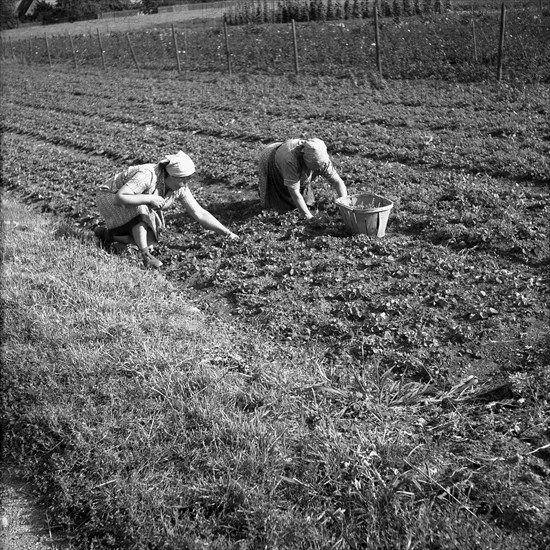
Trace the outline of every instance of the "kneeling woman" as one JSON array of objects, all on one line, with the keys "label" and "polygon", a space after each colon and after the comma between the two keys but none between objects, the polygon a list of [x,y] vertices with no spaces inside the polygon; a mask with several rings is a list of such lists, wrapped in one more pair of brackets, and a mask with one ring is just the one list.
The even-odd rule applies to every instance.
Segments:
[{"label": "kneeling woman", "polygon": [[168,155],[158,163],[146,164],[131,167],[116,175],[102,186],[97,196],[97,206],[105,221],[105,227],[96,227],[95,234],[103,244],[109,244],[114,241],[126,244],[135,243],[139,249],[145,266],[158,268],[163,264],[150,253],[150,247],[158,242],[158,232],[164,225],[162,210],[169,206],[176,200],[180,201],[187,212],[205,228],[237,240],[238,236],[229,230],[212,215],[198,204],[188,187],[188,182],[195,170],[194,164],[188,155],[181,151],[174,155]]},{"label": "kneeling woman", "polygon": [[265,147],[259,156],[259,190],[260,200],[263,209],[271,209],[281,212],[289,211],[297,208],[307,220],[313,216],[308,208],[314,205],[314,196],[311,184],[319,175],[328,180],[338,197],[348,196],[346,186],[336,171],[329,157],[325,143],[316,137],[311,139],[290,139],[284,142],[276,142]]}]

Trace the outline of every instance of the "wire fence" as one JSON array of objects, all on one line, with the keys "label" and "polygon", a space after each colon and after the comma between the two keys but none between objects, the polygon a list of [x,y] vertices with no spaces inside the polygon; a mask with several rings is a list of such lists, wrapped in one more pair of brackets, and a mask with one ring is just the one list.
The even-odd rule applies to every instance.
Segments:
[{"label": "wire fence", "polygon": [[205,28],[180,26],[169,22],[153,28],[104,32],[100,28],[81,34],[68,33],[14,40],[10,37],[2,40],[2,58],[13,62],[30,64],[72,64],[74,68],[97,67],[106,70],[117,68],[133,68],[138,71],[149,70],[206,71],[240,73],[330,75],[360,75],[375,71],[388,78],[441,78],[465,81],[498,78],[511,78],[523,81],[550,82],[550,17],[541,13],[536,9],[506,10],[501,3],[502,11],[490,13],[458,13],[425,19],[421,17],[404,18],[399,23],[381,18],[376,26],[373,18],[315,23],[228,26],[221,21],[218,26]]}]

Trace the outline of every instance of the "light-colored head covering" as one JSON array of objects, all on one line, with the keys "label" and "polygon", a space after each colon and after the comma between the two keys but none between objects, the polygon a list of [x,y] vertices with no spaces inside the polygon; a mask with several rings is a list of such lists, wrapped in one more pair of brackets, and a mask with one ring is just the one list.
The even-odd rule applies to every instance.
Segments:
[{"label": "light-colored head covering", "polygon": [[181,150],[176,155],[168,155],[160,162],[164,164],[169,175],[181,178],[191,176],[195,171],[195,165],[189,156]]},{"label": "light-colored head covering", "polygon": [[324,168],[330,161],[330,160],[325,143],[321,139],[315,138],[305,140],[303,148],[304,161],[308,169],[315,171],[318,171]]}]

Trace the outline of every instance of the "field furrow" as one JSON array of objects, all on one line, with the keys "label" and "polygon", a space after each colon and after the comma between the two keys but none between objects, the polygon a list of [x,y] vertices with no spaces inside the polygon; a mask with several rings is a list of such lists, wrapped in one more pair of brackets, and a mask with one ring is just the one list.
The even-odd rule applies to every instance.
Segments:
[{"label": "field furrow", "polygon": [[[45,89],[43,94],[31,93],[12,98],[5,106],[16,110],[37,109],[37,113],[28,115],[52,120],[73,118],[74,134],[100,134],[135,125],[145,148],[149,141],[178,143],[179,133],[261,144],[291,136],[321,135],[334,153],[341,158],[341,170],[353,172],[358,162],[364,170],[364,160],[384,160],[439,169],[446,168],[522,180],[548,181],[550,147],[547,98],[542,88],[505,95],[494,93],[491,101],[479,91],[432,88],[433,95],[442,99],[424,103],[420,99],[410,100],[415,85],[399,86],[384,99],[369,96],[366,89],[360,93],[349,86],[342,90],[327,89],[314,94],[292,93],[284,108],[282,99],[272,92],[266,96],[266,86],[251,86],[247,93],[233,82],[228,82],[230,107],[226,105],[220,112],[220,101],[214,102],[218,84],[206,82],[200,95],[195,85],[188,92],[180,83],[158,88],[143,85],[133,90],[122,78],[118,96],[112,84],[92,87],[97,93],[74,91],[59,98]],[[44,71],[35,84],[40,87],[52,84]],[[418,87],[425,95],[428,84],[422,83]],[[133,96],[141,89],[143,94],[140,100]],[[253,97],[263,97],[261,105]]]}]

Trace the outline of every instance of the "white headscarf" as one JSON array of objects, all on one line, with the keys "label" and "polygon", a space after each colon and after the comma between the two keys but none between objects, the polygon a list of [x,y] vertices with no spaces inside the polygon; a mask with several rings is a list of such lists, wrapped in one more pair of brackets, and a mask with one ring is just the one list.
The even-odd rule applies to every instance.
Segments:
[{"label": "white headscarf", "polygon": [[166,163],[166,170],[169,175],[176,177],[187,177],[192,175],[195,171],[195,165],[189,156],[182,151],[180,151],[174,155],[167,155],[160,163]]},{"label": "white headscarf", "polygon": [[303,148],[304,161],[308,169],[315,171],[321,171],[330,161],[330,160],[325,143],[320,138],[313,138],[305,141]]}]

